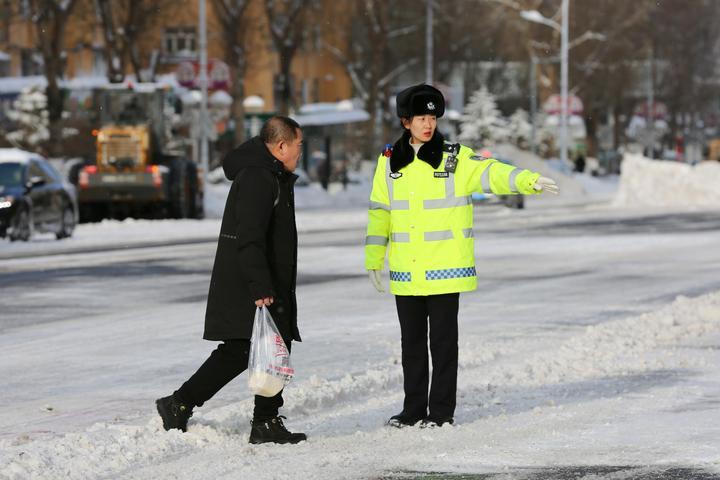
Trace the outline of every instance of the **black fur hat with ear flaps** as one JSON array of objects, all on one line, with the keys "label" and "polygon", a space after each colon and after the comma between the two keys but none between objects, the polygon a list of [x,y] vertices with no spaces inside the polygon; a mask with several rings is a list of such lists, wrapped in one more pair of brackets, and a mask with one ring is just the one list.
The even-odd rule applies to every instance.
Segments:
[{"label": "black fur hat with ear flaps", "polygon": [[443,95],[438,89],[426,84],[418,84],[405,89],[396,95],[396,108],[398,117],[403,118],[409,118],[419,115],[435,115],[438,119],[444,115],[445,107],[445,101]]}]

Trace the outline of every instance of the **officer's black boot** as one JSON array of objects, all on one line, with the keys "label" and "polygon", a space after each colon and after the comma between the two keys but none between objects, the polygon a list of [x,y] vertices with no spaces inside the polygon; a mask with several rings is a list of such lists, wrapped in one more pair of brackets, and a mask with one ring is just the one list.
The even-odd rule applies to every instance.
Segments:
[{"label": "officer's black boot", "polygon": [[454,419],[450,417],[442,418],[426,417],[428,418],[423,419],[420,425],[420,428],[436,428],[441,427],[444,425],[453,425]]},{"label": "officer's black boot", "polygon": [[182,402],[173,394],[173,395],[156,400],[156,404],[157,410],[163,421],[163,426],[165,430],[175,429],[179,429],[186,433],[188,420],[192,415],[192,406]]},{"label": "officer's black boot", "polygon": [[401,413],[393,416],[387,421],[387,425],[397,428],[402,428],[416,425],[419,421],[423,420],[423,416],[414,416],[401,412]]},{"label": "officer's black boot", "polygon": [[268,420],[253,420],[249,441],[252,444],[270,443],[287,444],[285,443],[295,444],[306,440],[306,434],[302,433],[295,433],[289,432],[283,423],[284,416],[278,416]]}]

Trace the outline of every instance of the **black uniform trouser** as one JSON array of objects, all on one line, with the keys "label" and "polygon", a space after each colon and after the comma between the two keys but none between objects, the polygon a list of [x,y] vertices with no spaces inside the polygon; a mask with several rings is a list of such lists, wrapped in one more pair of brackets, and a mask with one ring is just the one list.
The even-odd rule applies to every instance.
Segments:
[{"label": "black uniform trouser", "polygon": [[[247,369],[249,360],[250,340],[239,339],[225,341],[218,346],[201,366],[175,393],[184,403],[200,407],[228,383]],[[253,419],[260,421],[266,420],[276,417],[279,409],[283,404],[282,391],[272,397],[255,396]],[[291,342],[286,342],[289,351]]]},{"label": "black uniform trouser", "polygon": [[[450,294],[423,296],[396,296],[396,303],[401,329],[402,362],[404,378],[404,396],[403,414],[420,419],[426,417],[429,406],[429,417],[433,419],[447,419],[453,417],[456,404],[457,372],[458,364],[458,326],[459,292]],[[428,397],[429,367],[428,355],[428,326],[433,370],[429,398]]]}]

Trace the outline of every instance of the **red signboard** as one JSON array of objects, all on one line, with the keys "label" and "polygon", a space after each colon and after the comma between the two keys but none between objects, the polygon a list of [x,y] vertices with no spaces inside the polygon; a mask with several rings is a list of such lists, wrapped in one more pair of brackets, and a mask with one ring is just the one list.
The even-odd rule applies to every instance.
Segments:
[{"label": "red signboard", "polygon": [[[561,95],[557,94],[552,94],[543,105],[544,112],[551,115],[561,115],[562,105]],[[568,114],[575,115],[581,115],[583,112],[583,104],[580,98],[574,95],[568,95]]]},{"label": "red signboard", "polygon": [[[654,120],[662,120],[667,118],[668,112],[667,107],[664,103],[655,101],[651,107],[651,115]],[[648,102],[645,101],[638,104],[634,110],[634,114],[644,118],[648,118]]]},{"label": "red signboard", "polygon": [[[226,63],[218,59],[212,59],[208,61],[208,89],[212,91],[215,90],[229,90],[232,83],[230,69]],[[175,74],[179,84],[187,88],[199,88],[199,62],[195,61],[187,61],[179,64]]]}]

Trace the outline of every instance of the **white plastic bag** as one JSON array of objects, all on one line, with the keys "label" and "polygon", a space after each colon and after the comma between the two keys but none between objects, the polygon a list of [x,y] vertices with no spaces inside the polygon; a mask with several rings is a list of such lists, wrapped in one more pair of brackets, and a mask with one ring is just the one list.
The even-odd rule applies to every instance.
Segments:
[{"label": "white plastic bag", "polygon": [[289,352],[283,340],[275,323],[266,307],[260,307],[256,309],[248,364],[249,378],[249,387],[252,393],[260,396],[271,397],[277,394],[287,385],[294,375],[294,370],[291,365]]}]

